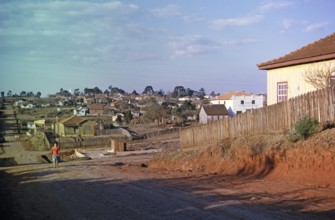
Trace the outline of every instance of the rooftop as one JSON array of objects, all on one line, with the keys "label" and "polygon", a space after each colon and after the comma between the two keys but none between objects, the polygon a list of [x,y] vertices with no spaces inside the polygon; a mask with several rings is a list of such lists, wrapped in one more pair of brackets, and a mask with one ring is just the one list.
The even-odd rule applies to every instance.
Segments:
[{"label": "rooftop", "polygon": [[231,91],[226,93],[225,93],[219,96],[214,98],[214,100],[231,100],[233,96],[250,96],[254,95],[244,91]]},{"label": "rooftop", "polygon": [[226,105],[204,105],[203,108],[207,115],[229,115],[229,114],[225,106]]},{"label": "rooftop", "polygon": [[332,34],[312,43],[283,56],[257,65],[260,70],[266,70],[301,64],[335,59],[335,33]]}]

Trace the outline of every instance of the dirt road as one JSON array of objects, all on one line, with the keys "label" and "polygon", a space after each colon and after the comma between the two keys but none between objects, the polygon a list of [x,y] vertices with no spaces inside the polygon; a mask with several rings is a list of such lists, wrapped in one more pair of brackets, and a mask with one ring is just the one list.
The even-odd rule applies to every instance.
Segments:
[{"label": "dirt road", "polygon": [[329,194],[335,194],[331,189],[318,189],[318,195],[309,193],[317,190],[312,187],[300,186],[255,180],[251,180],[217,175],[205,175],[158,170],[146,167],[145,163],[150,159],[150,155],[137,155],[133,156],[95,160],[63,162],[59,168],[54,168],[49,164],[24,165],[0,168],[1,182],[1,196],[7,198],[5,203],[1,202],[3,217],[7,219],[160,219],[334,219],[334,198],[330,198]]},{"label": "dirt road", "polygon": [[[97,157],[90,160],[79,160],[62,162],[59,168],[52,168],[51,164],[40,163],[40,155],[46,152],[37,152],[25,151],[13,136],[8,138],[8,142],[1,148],[0,157],[0,219],[7,219],[151,219],[335,219],[335,189],[293,184],[276,180],[268,180],[252,179],[214,174],[207,175],[198,173],[171,171],[164,169],[156,169],[145,166],[152,156],[148,154],[117,157],[113,156]],[[100,155],[96,150],[92,151],[96,155]]]}]

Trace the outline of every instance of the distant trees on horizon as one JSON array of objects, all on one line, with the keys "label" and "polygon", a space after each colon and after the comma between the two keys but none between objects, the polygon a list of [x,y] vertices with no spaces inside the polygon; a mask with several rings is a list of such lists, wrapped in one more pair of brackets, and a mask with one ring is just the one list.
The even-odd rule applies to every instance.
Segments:
[{"label": "distant trees on horizon", "polygon": [[[153,95],[164,96],[170,96],[175,98],[186,97],[190,97],[194,96],[199,97],[202,101],[206,94],[204,88],[200,88],[199,91],[188,88],[184,88],[183,86],[176,86],[173,91],[167,94],[161,89],[159,91],[155,91],[152,86],[148,85],[150,86],[146,86],[141,94]],[[67,97],[71,97],[73,95],[77,96],[84,95],[108,94],[114,94],[116,93],[125,94],[140,95],[135,89],[130,93],[128,93],[124,90],[117,87],[110,86],[104,92],[98,87],[91,88],[85,87],[82,93],[78,88],[74,89],[73,93],[65,89],[61,88],[59,92],[58,92],[53,95],[59,95]],[[30,91],[31,92],[22,91],[18,94],[14,94],[10,89],[7,93],[7,97],[36,97],[40,98],[42,94],[41,92],[34,93]],[[217,94],[213,91],[210,95],[212,96],[219,95],[219,93]],[[5,93],[3,90],[0,94],[4,97]]]}]

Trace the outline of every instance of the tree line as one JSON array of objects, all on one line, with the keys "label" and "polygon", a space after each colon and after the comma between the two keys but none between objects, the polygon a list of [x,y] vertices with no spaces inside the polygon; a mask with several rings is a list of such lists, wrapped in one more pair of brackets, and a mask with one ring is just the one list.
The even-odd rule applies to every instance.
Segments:
[{"label": "tree line", "polygon": [[[186,97],[190,97],[195,96],[203,100],[206,94],[205,89],[201,87],[199,90],[195,90],[188,88],[183,87],[185,86],[176,86],[173,91],[167,94],[161,89],[156,92],[152,86],[146,86],[142,92],[143,93],[138,93],[135,89],[130,93],[128,93],[124,90],[120,88],[109,85],[108,89],[102,90],[98,87],[90,88],[86,87],[82,92],[78,88],[73,90],[73,92],[62,88],[61,87],[60,91],[55,93],[54,95],[60,95],[66,97],[85,95],[108,94],[117,94],[115,93],[130,95],[141,95],[139,94],[153,95],[162,96],[160,97],[169,96],[175,98]],[[10,89],[7,93],[7,97],[41,97],[42,93],[38,92],[35,94],[32,92],[21,91],[19,94],[13,93]],[[212,96],[216,96],[220,94],[213,91],[209,94]],[[4,97],[6,92],[2,91],[0,96]]]}]

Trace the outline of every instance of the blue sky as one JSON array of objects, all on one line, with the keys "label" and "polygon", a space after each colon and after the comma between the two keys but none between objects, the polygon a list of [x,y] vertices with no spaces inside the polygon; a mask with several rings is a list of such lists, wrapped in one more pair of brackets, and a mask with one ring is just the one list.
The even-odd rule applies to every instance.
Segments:
[{"label": "blue sky", "polygon": [[160,0],[126,0],[122,1],[84,0],[52,1],[44,0],[0,1],[0,7],[0,91],[19,93],[23,91],[41,92],[43,96],[56,93],[62,88],[67,90],[99,87],[103,91],[111,85],[129,92],[133,91],[142,92],[146,86],[152,86],[155,91],[162,89],[166,92],[173,91],[176,85],[197,90],[204,88],[207,93],[222,93],[234,90],[241,90],[253,93],[266,93],[266,71],[258,71],[257,64],[282,56],[328,35],[335,31],[335,18],[334,14],[335,0],[292,0],[274,1],[252,0],[213,0],[209,1],[193,0],[176,1]]}]

